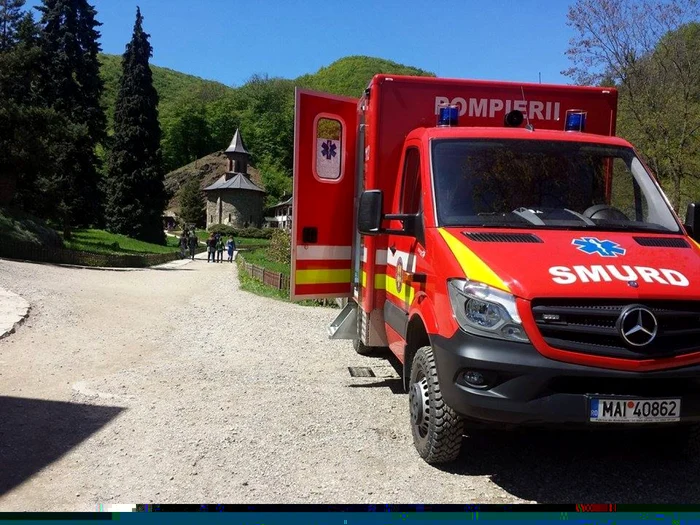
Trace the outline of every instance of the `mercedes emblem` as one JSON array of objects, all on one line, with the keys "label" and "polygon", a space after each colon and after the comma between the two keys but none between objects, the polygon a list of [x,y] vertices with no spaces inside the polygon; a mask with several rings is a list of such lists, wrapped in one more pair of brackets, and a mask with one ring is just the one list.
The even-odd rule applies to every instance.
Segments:
[{"label": "mercedes emblem", "polygon": [[658,322],[652,311],[645,307],[640,305],[630,305],[623,309],[617,321],[616,326],[623,340],[632,346],[641,347],[649,345],[656,337],[658,330]]}]

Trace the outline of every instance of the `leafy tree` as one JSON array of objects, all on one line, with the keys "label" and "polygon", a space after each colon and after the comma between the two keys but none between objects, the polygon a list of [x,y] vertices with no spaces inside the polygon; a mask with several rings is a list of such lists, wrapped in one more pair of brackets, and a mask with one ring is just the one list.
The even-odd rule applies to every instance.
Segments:
[{"label": "leafy tree", "polygon": [[52,185],[55,189],[56,209],[66,234],[70,233],[70,225],[94,223],[100,219],[100,196],[96,146],[105,139],[105,116],[99,102],[103,87],[99,72],[98,53],[100,49],[98,42],[100,34],[97,29],[101,24],[95,19],[96,11],[86,0],[43,0],[43,5],[37,8],[42,13],[39,43],[42,50],[42,94],[45,104],[55,110],[67,123],[65,136],[58,155],[52,159],[53,178]]},{"label": "leafy tree", "polygon": [[187,224],[193,224],[200,225],[204,224],[205,214],[205,204],[204,197],[199,181],[195,178],[190,178],[180,189],[178,193],[178,197],[180,205],[180,218]]},{"label": "leafy tree", "polygon": [[700,56],[700,26],[695,22],[700,16],[699,0],[579,0],[569,8],[568,24],[578,32],[566,52],[574,65],[565,73],[581,84],[604,84],[618,87],[620,94],[619,132],[637,145],[665,186],[675,207],[680,210],[691,196],[683,190],[694,185],[691,180],[699,167],[700,127],[700,70],[696,67]]},{"label": "leafy tree", "polygon": [[25,15],[22,10],[26,0],[0,0],[0,52],[8,50],[16,44],[18,27]]},{"label": "leafy tree", "polygon": [[162,213],[166,203],[160,146],[161,133],[158,118],[158,96],[153,84],[149,61],[152,54],[152,48],[142,26],[143,18],[138,7],[132,40],[127,44],[122,63],[123,70],[116,102],[112,146],[108,159],[106,191],[106,214],[107,226],[111,231],[154,243],[163,243]]},{"label": "leafy tree", "polygon": [[257,166],[262,176],[262,181],[267,192],[266,201],[265,203],[268,208],[278,203],[283,196],[291,194],[292,190],[292,180],[285,170],[271,161],[269,157],[265,157]]},{"label": "leafy tree", "polygon": [[204,103],[199,99],[183,94],[176,102],[171,116],[163,121],[163,128],[164,136],[163,147],[166,169],[171,170],[191,162],[214,151],[217,147],[213,146],[206,118]]},{"label": "leafy tree", "polygon": [[241,127],[241,113],[245,108],[245,102],[239,95],[237,91],[231,91],[222,97],[207,104],[205,110],[205,118],[207,127],[210,135],[213,151],[224,148],[227,146],[237,128]]}]

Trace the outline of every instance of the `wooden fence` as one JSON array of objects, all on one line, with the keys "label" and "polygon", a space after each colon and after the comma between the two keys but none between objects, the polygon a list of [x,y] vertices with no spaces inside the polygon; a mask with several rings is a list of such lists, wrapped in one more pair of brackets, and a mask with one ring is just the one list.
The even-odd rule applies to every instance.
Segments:
[{"label": "wooden fence", "polygon": [[290,278],[282,273],[274,272],[247,262],[243,259],[243,267],[247,274],[257,280],[267,285],[283,291],[289,291],[290,285]]},{"label": "wooden fence", "polygon": [[[58,247],[45,246],[2,238],[0,242],[0,257],[22,260],[96,267],[141,268],[166,263],[180,258],[179,251],[161,254],[102,254],[70,250]],[[198,247],[197,252],[205,251],[206,247]]]}]

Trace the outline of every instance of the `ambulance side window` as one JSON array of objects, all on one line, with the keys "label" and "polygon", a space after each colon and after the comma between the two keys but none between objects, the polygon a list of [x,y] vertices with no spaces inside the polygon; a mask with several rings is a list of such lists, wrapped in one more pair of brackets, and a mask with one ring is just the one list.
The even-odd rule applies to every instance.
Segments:
[{"label": "ambulance side window", "polygon": [[335,119],[322,117],[316,121],[315,134],[315,152],[313,166],[313,170],[316,177],[322,181],[334,182],[340,179],[342,175],[342,149],[343,127],[340,121]]},{"label": "ambulance side window", "polygon": [[420,207],[421,189],[420,166],[420,154],[418,148],[412,147],[407,149],[404,164],[402,187],[401,206],[399,213],[404,213],[413,214],[418,213]]}]

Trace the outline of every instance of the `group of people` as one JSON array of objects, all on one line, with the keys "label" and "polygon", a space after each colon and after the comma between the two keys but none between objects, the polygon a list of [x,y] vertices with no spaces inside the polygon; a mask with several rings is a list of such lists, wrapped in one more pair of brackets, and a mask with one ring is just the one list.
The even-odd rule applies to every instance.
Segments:
[{"label": "group of people", "polygon": [[218,233],[211,233],[206,242],[208,255],[207,262],[222,262],[224,249],[226,249],[228,257],[228,262],[233,262],[233,255],[236,248],[235,242],[232,236],[228,236],[228,241],[224,242],[224,237]]},{"label": "group of people", "polygon": [[[195,230],[191,230],[185,229],[182,233],[179,239],[180,253],[182,259],[188,256],[194,259],[195,254],[198,243],[198,239]],[[189,248],[189,254],[187,252]]]}]

